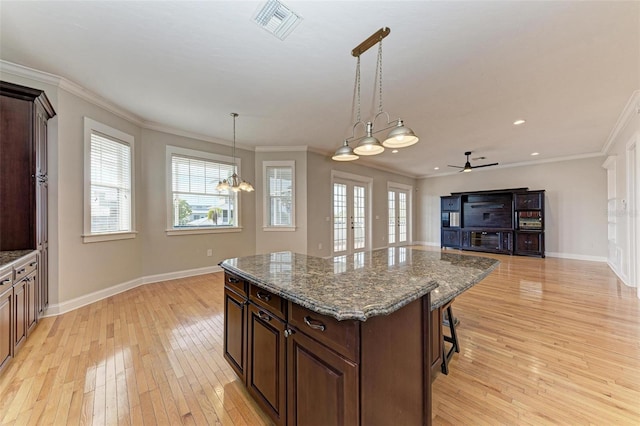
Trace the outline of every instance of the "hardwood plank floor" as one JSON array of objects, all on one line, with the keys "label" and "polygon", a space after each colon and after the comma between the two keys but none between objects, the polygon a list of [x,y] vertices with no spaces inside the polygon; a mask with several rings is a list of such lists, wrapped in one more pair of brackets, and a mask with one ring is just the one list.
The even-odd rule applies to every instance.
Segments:
[{"label": "hardwood plank floor", "polygon": [[[640,424],[640,302],[634,289],[623,286],[605,264],[549,258],[543,259],[492,255],[503,262],[487,279],[456,299],[452,309],[461,322],[457,330],[462,350],[451,359],[449,376],[439,375],[432,384],[434,424],[514,424]],[[246,392],[222,356],[223,307],[222,303],[223,275],[218,273],[142,286],[57,317],[43,319],[7,369],[0,376],[0,424],[14,425],[33,424],[186,424],[261,425],[271,423]]]}]

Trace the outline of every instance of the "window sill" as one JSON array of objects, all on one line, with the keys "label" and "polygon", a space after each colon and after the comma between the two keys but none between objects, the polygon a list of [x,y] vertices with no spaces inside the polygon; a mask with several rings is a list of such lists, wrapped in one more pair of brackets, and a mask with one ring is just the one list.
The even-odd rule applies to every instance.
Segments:
[{"label": "window sill", "polygon": [[292,226],[293,227],[288,226],[276,227],[268,227],[267,226],[263,227],[263,232],[295,232],[297,228],[298,227]]},{"label": "window sill", "polygon": [[165,231],[167,236],[195,235],[202,234],[232,233],[242,232],[242,227],[225,227],[223,228],[206,228],[194,229],[190,228],[186,229],[168,229]]},{"label": "window sill", "polygon": [[129,239],[135,239],[137,233],[135,230],[130,232],[105,233],[103,234],[86,234],[82,235],[83,243],[89,243],[111,241]]}]

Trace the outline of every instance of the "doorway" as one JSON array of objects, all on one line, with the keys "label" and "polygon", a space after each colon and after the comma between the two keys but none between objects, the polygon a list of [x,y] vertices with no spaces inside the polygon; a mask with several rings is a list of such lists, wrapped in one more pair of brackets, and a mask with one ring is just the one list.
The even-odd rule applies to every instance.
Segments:
[{"label": "doorway", "polygon": [[332,178],[333,230],[333,255],[340,255],[351,254],[355,252],[368,250],[370,245],[370,183],[367,179],[352,175],[341,174],[335,173]]}]

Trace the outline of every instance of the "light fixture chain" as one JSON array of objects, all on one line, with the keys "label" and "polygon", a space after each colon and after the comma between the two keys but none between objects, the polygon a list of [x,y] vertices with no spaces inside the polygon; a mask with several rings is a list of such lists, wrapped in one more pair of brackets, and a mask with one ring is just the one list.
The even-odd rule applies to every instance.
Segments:
[{"label": "light fixture chain", "polygon": [[379,106],[378,113],[382,112],[383,110],[383,88],[382,84],[383,80],[382,75],[382,38],[379,43],[378,56],[378,65],[379,87]]},{"label": "light fixture chain", "polygon": [[360,86],[361,88],[360,79],[360,67],[361,61],[359,55],[357,58],[355,85],[354,89],[356,96],[357,107],[356,112],[356,118],[355,123],[359,123],[361,120],[361,93]]}]

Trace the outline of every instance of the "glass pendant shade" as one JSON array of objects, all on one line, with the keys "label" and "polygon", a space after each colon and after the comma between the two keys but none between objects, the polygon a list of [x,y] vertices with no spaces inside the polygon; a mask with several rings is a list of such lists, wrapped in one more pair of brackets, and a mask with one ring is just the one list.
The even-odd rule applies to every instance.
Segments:
[{"label": "glass pendant shade", "polygon": [[375,155],[382,153],[385,149],[379,141],[378,139],[372,136],[373,126],[372,122],[367,122],[367,136],[360,141],[358,145],[354,150],[354,153],[358,155],[370,156]]},{"label": "glass pendant shade", "polygon": [[337,150],[332,158],[333,160],[338,161],[352,161],[356,160],[360,157],[355,154],[345,139],[344,145]]},{"label": "glass pendant shade", "polygon": [[412,129],[406,127],[400,118],[396,127],[390,131],[386,140],[381,144],[385,147],[390,148],[402,148],[410,146],[418,142],[419,138],[415,134]]},{"label": "glass pendant shade", "polygon": [[226,179],[224,180],[219,182],[215,189],[218,191],[225,191],[229,189],[230,187]]}]

